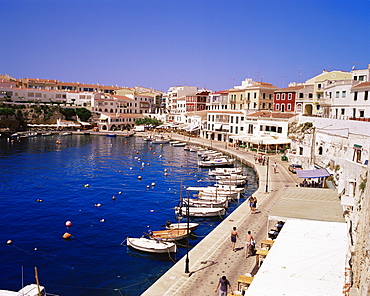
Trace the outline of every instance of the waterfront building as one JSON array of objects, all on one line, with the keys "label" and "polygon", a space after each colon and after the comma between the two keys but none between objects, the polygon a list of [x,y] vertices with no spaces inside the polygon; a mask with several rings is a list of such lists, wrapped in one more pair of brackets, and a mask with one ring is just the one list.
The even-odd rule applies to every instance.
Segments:
[{"label": "waterfront building", "polygon": [[[312,84],[298,83],[300,84],[294,83],[290,83],[288,89],[291,89],[295,94],[295,102],[294,111],[297,113],[303,114],[307,114],[311,112],[312,108],[313,97],[314,89],[314,85]],[[276,103],[280,104],[276,99],[275,97],[274,99],[274,109],[276,112],[275,106]],[[296,88],[295,90],[293,89]],[[280,105],[279,108],[280,110]]]},{"label": "waterfront building", "polygon": [[303,94],[303,92],[298,92],[301,91],[304,87],[304,85],[296,85],[294,86],[290,86],[287,88],[276,90],[274,93],[274,98],[273,111],[282,112],[295,112],[296,110],[295,106],[296,100],[299,94]]},{"label": "waterfront building", "polygon": [[[195,93],[199,90],[198,89],[197,87],[187,86],[177,86],[173,87],[170,87],[168,91],[167,92],[167,97],[166,108],[168,113],[178,113],[174,110],[177,110],[177,103],[176,99],[185,96],[189,94]],[[173,120],[170,117],[169,120]]]},{"label": "waterfront building", "polygon": [[217,110],[225,110],[227,109],[228,99],[228,95],[229,91],[227,90],[222,90],[224,91],[219,91],[210,93],[208,96],[206,107],[206,110],[210,111]]}]

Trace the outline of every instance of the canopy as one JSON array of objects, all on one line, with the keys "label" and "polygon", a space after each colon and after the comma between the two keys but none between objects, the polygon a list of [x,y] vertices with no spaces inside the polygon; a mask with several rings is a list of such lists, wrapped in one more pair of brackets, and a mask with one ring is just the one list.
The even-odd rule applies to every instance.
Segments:
[{"label": "canopy", "polygon": [[345,265],[348,243],[346,234],[347,230],[346,223],[303,220],[287,220],[251,284],[244,296],[255,296],[278,295],[292,296],[301,295],[323,295],[330,296],[343,295],[342,292],[345,281]]},{"label": "canopy", "polygon": [[324,168],[321,169],[309,170],[296,170],[298,178],[313,178],[328,177],[332,175]]}]

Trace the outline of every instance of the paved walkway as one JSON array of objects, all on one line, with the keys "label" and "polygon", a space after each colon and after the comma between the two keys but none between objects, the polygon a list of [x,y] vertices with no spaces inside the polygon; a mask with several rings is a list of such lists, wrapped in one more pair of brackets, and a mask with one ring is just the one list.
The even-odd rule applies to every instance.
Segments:
[{"label": "paved walkway", "polygon": [[[268,184],[266,193],[267,166],[254,163],[254,154],[230,147],[225,147],[225,143],[197,138],[191,138],[190,143],[206,146],[232,155],[236,158],[254,167],[259,179],[259,188],[254,195],[258,200],[258,214],[250,214],[249,205],[247,201],[242,204],[218,226],[189,252],[189,259],[190,275],[185,273],[185,257],[178,262],[147,290],[141,295],[161,296],[165,295],[210,296],[218,295],[215,291],[219,278],[224,275],[228,278],[235,292],[237,288],[237,278],[245,273],[249,273],[253,276],[258,270],[255,257],[245,258],[245,252],[244,248],[247,231],[251,231],[259,246],[261,240],[267,238],[268,226],[268,214],[277,202],[282,192],[286,187],[295,186],[298,182],[298,178],[287,170],[289,163],[281,161],[281,155],[269,156]],[[231,251],[230,232],[235,225],[240,237],[236,244],[236,252]],[[172,138],[178,140],[189,141],[188,137],[172,134]],[[277,174],[273,172],[272,165],[275,161],[277,165]]]}]

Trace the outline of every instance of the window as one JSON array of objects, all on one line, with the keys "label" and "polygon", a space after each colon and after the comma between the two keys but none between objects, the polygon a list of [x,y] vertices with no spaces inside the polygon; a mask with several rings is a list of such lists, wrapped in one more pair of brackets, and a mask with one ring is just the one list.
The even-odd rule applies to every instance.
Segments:
[{"label": "window", "polygon": [[269,94],[269,98],[271,101],[272,97],[272,94]]},{"label": "window", "polygon": [[257,93],[254,93],[254,98],[257,98]]},{"label": "window", "polygon": [[346,91],[342,91],[342,98],[345,98],[346,96]]},{"label": "window", "polygon": [[365,91],[364,96],[364,100],[367,101],[368,99],[368,91]]},{"label": "window", "polygon": [[318,89],[321,89],[322,85],[319,83],[318,85]]},{"label": "window", "polygon": [[278,128],[277,132],[280,133],[282,133],[282,127],[278,127]]},{"label": "window", "polygon": [[235,121],[236,125],[237,123],[238,125],[239,117],[234,118],[236,119]]},{"label": "window", "polygon": [[235,117],[231,116],[230,119],[230,123],[233,123],[233,118]]},{"label": "window", "polygon": [[290,111],[291,111],[291,104],[287,104],[287,110]]},{"label": "window", "polygon": [[354,92],[354,101],[357,101],[358,96],[358,92]]},{"label": "window", "polygon": [[364,110],[360,110],[359,113],[359,117],[364,117]]},{"label": "window", "polygon": [[365,76],[361,75],[363,76],[359,76],[359,81],[364,81],[365,80]]},{"label": "window", "polygon": [[308,96],[309,98],[313,98],[313,94],[311,93],[309,93]]},{"label": "window", "polygon": [[282,100],[285,100],[285,93],[283,93],[282,96]]},{"label": "window", "polygon": [[292,94],[290,92],[288,95],[288,100],[292,100]]},{"label": "window", "polygon": [[280,105],[278,104],[277,103],[275,109],[278,110],[280,110]]},{"label": "window", "polygon": [[336,91],[336,98],[339,98],[339,91]]},{"label": "window", "polygon": [[343,107],[341,110],[341,115],[344,115],[345,113],[345,109]]},{"label": "window", "polygon": [[276,100],[280,100],[280,94],[277,94],[276,96]]},{"label": "window", "polygon": [[303,155],[303,147],[299,147],[299,155]]},{"label": "window", "polygon": [[266,97],[266,93],[262,93],[264,94],[262,96],[264,100]]},{"label": "window", "polygon": [[299,93],[299,98],[304,98],[304,94],[303,93]]}]

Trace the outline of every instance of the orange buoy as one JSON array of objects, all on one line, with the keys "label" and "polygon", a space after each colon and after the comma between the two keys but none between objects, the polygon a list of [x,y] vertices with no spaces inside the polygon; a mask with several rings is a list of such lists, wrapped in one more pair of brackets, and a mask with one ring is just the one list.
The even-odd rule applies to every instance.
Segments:
[{"label": "orange buoy", "polygon": [[65,239],[70,239],[72,235],[66,232],[67,233],[64,233],[63,237],[62,235],[63,239],[67,240]]},{"label": "orange buoy", "polygon": [[71,227],[72,226],[72,222],[70,221],[68,221],[64,224],[68,227]]}]

